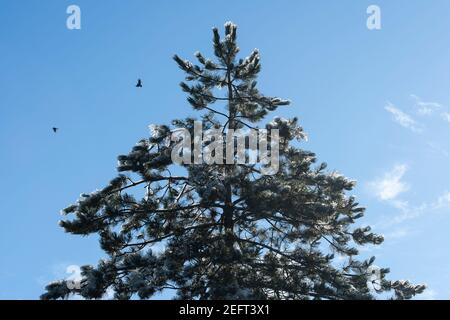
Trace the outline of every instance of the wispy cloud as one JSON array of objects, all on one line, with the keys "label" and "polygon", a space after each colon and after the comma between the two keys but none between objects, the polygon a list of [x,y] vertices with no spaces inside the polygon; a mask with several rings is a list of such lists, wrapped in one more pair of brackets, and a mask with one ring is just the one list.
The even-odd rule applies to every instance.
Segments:
[{"label": "wispy cloud", "polygon": [[393,240],[400,239],[406,237],[411,234],[411,231],[407,228],[399,228],[386,234],[384,234],[384,238],[388,240]]},{"label": "wispy cloud", "polygon": [[[379,227],[386,228],[420,216],[429,205],[423,204],[415,207],[405,200],[399,199],[399,195],[409,190],[411,186],[402,180],[408,169],[407,164],[398,164],[378,178],[372,181],[367,184],[369,190],[381,201],[385,202],[397,210],[397,214],[393,216],[385,217],[382,222],[378,223]],[[399,238],[400,234],[397,229],[397,233],[393,234],[392,233],[388,236]],[[445,202],[442,199],[441,202]]]},{"label": "wispy cloud", "polygon": [[450,192],[446,191],[432,201],[422,203],[418,205],[413,205],[408,201],[397,199],[392,199],[387,202],[399,212],[395,216],[384,217],[382,222],[377,223],[378,227],[385,228],[400,224],[406,221],[418,218],[426,214],[430,214],[438,211],[444,209],[450,209]]},{"label": "wispy cloud", "polygon": [[428,208],[428,204],[424,203],[420,205],[412,205],[407,201],[400,200],[396,200],[391,202],[392,206],[400,212],[389,219],[382,224],[385,226],[390,226],[399,224],[409,220],[417,218],[424,214],[427,208]]},{"label": "wispy cloud", "polygon": [[428,141],[426,143],[430,150],[430,151],[443,156],[445,157],[449,157],[450,156],[448,151],[438,143],[437,143],[433,141]]},{"label": "wispy cloud", "polygon": [[439,197],[438,198],[436,202],[434,202],[433,207],[433,208],[437,209],[449,207],[450,205],[450,192],[446,191]]},{"label": "wispy cloud", "polygon": [[399,194],[408,190],[410,186],[401,180],[403,177],[407,170],[407,166],[404,164],[400,165],[396,165],[393,169],[386,173],[380,178],[378,178],[368,184],[370,189],[379,199],[384,201],[389,200],[394,200]]},{"label": "wispy cloud", "polygon": [[393,120],[402,126],[411,130],[418,133],[423,131],[423,130],[419,124],[409,115],[398,108],[393,104],[389,102],[388,102],[384,109],[393,115]]},{"label": "wispy cloud", "polygon": [[450,122],[450,114],[447,110],[448,110],[448,108],[442,104],[438,102],[427,102],[422,100],[421,98],[414,94],[409,95],[415,102],[415,110],[416,108],[418,114],[422,116],[429,115],[431,115],[439,113],[440,117],[444,120],[448,122]]},{"label": "wispy cloud", "polygon": [[450,122],[450,113],[446,112],[443,112],[441,115],[441,116],[445,121]]},{"label": "wispy cloud", "polygon": [[443,108],[443,105],[437,102],[427,102],[422,100],[421,98],[414,94],[409,95],[415,102],[415,106],[419,115],[430,115],[437,111],[438,110]]}]

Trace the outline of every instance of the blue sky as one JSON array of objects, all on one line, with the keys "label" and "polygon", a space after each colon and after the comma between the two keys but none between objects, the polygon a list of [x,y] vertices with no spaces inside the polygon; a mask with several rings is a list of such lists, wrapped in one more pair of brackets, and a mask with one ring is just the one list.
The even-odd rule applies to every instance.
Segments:
[{"label": "blue sky", "polygon": [[[64,277],[66,266],[94,263],[102,256],[95,237],[83,238],[66,234],[58,227],[59,211],[76,200],[79,194],[100,188],[115,175],[116,155],[128,152],[139,139],[149,136],[147,125],[154,123],[168,123],[171,119],[194,115],[178,85],[183,76],[171,58],[174,53],[191,59],[196,49],[211,56],[211,28],[230,20],[238,24],[238,37],[243,57],[256,47],[260,49],[263,67],[259,81],[262,92],[291,99],[293,104],[276,112],[281,116],[298,116],[310,140],[302,146],[313,151],[333,169],[359,182],[353,193],[368,210],[364,222],[386,236],[386,242],[380,248],[368,248],[363,254],[377,255],[377,265],[391,267],[391,278],[429,284],[429,289],[422,298],[450,299],[450,232],[450,171],[448,167],[450,152],[450,43],[447,36],[450,30],[450,3],[446,0],[426,0],[370,1],[191,1],[86,1],[33,1],[1,0],[0,5],[0,183],[1,207],[0,244],[0,299],[36,299],[47,282]],[[82,30],[67,30],[66,25],[66,9],[71,3],[80,6],[82,14]],[[370,31],[366,28],[366,9],[372,3],[381,7],[382,30]],[[144,88],[137,90],[134,85],[137,78],[143,78]],[[50,130],[53,126],[61,128],[56,135]]]}]

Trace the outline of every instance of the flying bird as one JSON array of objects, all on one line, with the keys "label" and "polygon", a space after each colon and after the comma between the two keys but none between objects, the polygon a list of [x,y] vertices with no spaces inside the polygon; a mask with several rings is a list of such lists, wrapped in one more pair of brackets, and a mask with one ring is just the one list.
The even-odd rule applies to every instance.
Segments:
[{"label": "flying bird", "polygon": [[55,134],[59,129],[60,128],[53,127],[52,129]]},{"label": "flying bird", "polygon": [[138,79],[136,86],[138,88],[142,88],[142,83],[141,79]]}]

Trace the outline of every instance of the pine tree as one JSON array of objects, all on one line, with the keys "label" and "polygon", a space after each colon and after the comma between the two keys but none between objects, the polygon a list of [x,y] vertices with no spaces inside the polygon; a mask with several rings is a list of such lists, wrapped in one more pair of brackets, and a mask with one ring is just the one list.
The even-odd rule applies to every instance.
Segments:
[{"label": "pine tree", "polygon": [[[316,164],[316,154],[294,146],[306,137],[296,118],[286,119],[277,117],[265,125],[266,129],[279,129],[279,168],[277,173],[270,175],[261,174],[262,164],[174,164],[171,155],[176,143],[170,139],[173,129],[187,129],[193,136],[194,118],[174,120],[171,125],[152,126],[152,136],[137,143],[129,154],[119,156],[118,175],[102,190],[82,195],[76,203],[63,210],[63,214],[73,217],[60,222],[66,232],[84,236],[98,233],[100,245],[107,257],[94,266],[82,266],[83,279],[81,288],[70,289],[65,280],[49,284],[41,299],[57,299],[76,294],[89,299],[100,299],[110,288],[118,299],[140,298],[146,299],[165,289],[173,289],[178,299],[373,299],[385,292],[398,299],[408,299],[426,289],[424,285],[413,285],[407,281],[390,281],[385,278],[390,269],[380,269],[375,282],[376,291],[370,289],[369,280],[375,258],[357,260],[358,247],[369,244],[380,245],[384,237],[372,233],[370,227],[352,227],[364,214],[364,210],[348,192],[355,186],[354,182],[335,172],[328,172],[324,163]],[[213,44],[215,61],[205,58],[199,51],[195,55],[199,64],[194,64],[175,55],[174,60],[187,75],[181,86],[191,106],[199,111],[205,128],[220,130],[225,133],[232,129],[257,128],[267,113],[290,103],[286,100],[266,96],[258,91],[256,79],[261,68],[259,51],[255,50],[245,59],[237,59],[236,26],[228,21],[225,25],[225,36],[222,40],[217,29],[213,28]],[[337,256],[345,258],[346,263],[338,267]]]}]

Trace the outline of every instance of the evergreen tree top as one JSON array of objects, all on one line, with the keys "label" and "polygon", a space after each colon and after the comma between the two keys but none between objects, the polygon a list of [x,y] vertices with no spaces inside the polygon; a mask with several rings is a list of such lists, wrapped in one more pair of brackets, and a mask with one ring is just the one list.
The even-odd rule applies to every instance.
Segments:
[{"label": "evergreen tree top", "polygon": [[[78,201],[61,212],[68,217],[60,223],[66,232],[79,235],[97,234],[100,238],[100,245],[107,255],[97,266],[83,266],[81,288],[69,288],[65,280],[48,284],[42,299],[56,299],[78,294],[89,299],[100,298],[111,288],[117,299],[128,299],[134,296],[145,299],[165,289],[173,289],[179,299],[372,299],[384,292],[392,292],[395,299],[408,299],[424,290],[425,286],[412,284],[407,281],[391,281],[386,278],[389,268],[374,269],[375,258],[357,260],[358,247],[369,244],[380,245],[384,237],[372,233],[370,227],[355,226],[365,211],[349,193],[356,183],[335,172],[327,171],[325,163],[317,163],[315,154],[294,146],[293,141],[307,139],[296,118],[288,119],[276,117],[263,127],[279,131],[279,170],[273,175],[261,174],[261,164],[190,164],[174,165],[171,154],[177,142],[170,139],[174,129],[184,129],[194,134],[194,118],[176,119],[169,125],[151,126],[151,136],[138,142],[127,155],[119,156],[118,174],[105,188],[89,194],[82,194]],[[198,65],[174,55],[175,61],[186,76],[180,85],[192,107],[200,112],[204,127],[223,131],[256,128],[267,114],[289,104],[289,100],[266,96],[259,92],[256,79],[261,69],[260,54],[256,49],[245,59],[238,58],[237,29],[235,24],[227,21],[223,39],[217,28],[213,28],[213,48],[215,59],[205,58],[199,51],[195,55]],[[345,264],[338,267],[337,256],[344,257]]]}]

